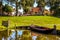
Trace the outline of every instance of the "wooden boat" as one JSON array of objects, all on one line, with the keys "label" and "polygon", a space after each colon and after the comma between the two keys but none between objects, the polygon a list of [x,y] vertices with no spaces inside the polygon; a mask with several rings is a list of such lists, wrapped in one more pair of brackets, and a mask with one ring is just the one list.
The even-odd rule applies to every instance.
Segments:
[{"label": "wooden boat", "polygon": [[16,29],[21,29],[26,30],[30,30],[34,32],[45,34],[49,34],[56,35],[60,35],[60,30],[56,30],[56,27],[55,27],[51,29],[46,27],[38,26],[17,26]]},{"label": "wooden boat", "polygon": [[60,30],[55,30],[57,31],[57,35],[60,36]]},{"label": "wooden boat", "polygon": [[55,29],[52,29],[44,27],[36,26],[34,27],[30,26],[30,30],[36,32],[43,33],[44,34],[48,34],[53,33],[51,32]]}]

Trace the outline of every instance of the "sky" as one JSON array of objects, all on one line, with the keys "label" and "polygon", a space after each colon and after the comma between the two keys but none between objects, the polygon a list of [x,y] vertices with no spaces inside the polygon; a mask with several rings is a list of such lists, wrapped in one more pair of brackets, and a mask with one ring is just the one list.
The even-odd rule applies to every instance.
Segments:
[{"label": "sky", "polygon": [[35,1],[33,5],[33,7],[37,7],[38,3],[37,4],[36,0]]},{"label": "sky", "polygon": [[[8,4],[8,1],[7,0],[3,0],[3,5]],[[37,5],[36,0],[35,1],[33,5],[33,7],[37,7],[38,3]],[[15,4],[11,4],[14,6],[15,8]],[[19,1],[21,0],[17,0]]]}]

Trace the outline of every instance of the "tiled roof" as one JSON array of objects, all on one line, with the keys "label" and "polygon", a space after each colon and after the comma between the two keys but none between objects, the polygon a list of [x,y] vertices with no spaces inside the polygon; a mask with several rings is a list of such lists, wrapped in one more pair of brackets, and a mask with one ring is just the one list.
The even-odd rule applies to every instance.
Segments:
[{"label": "tiled roof", "polygon": [[40,10],[40,8],[38,7],[34,7],[33,9],[32,7],[32,12],[39,12]]}]

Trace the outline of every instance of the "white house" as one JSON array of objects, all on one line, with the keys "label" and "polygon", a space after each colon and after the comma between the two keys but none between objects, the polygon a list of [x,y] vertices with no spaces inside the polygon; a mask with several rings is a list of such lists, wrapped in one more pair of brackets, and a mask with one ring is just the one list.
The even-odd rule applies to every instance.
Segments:
[{"label": "white house", "polygon": [[23,11],[24,11],[22,7],[20,8],[22,9],[18,9],[19,14],[22,15],[23,15]]}]

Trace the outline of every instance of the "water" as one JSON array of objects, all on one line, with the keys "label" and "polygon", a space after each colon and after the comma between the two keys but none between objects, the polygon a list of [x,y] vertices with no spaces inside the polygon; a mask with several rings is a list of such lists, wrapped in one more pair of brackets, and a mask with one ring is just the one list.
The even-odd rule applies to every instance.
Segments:
[{"label": "water", "polygon": [[47,35],[34,32],[33,32],[29,30],[20,30],[16,29],[18,30],[8,30],[0,31],[0,40],[60,40],[60,37],[55,35]]}]

